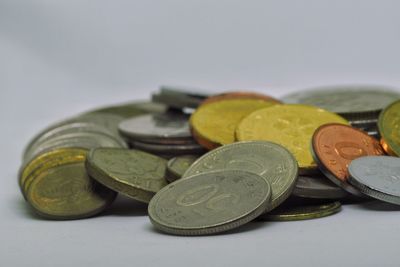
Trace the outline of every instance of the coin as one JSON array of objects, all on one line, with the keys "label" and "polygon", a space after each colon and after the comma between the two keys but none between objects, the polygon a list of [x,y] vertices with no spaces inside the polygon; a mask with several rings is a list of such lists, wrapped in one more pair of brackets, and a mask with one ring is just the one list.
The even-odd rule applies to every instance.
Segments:
[{"label": "coin", "polygon": [[135,117],[121,122],[119,128],[121,134],[131,141],[137,141],[160,144],[178,144],[193,143],[193,139],[189,129],[188,116],[178,113],[166,113],[164,114],[152,114]]},{"label": "coin", "polygon": [[256,99],[263,100],[271,102],[278,104],[282,103],[278,100],[270,96],[254,92],[242,91],[234,91],[232,92],[227,92],[209,97],[204,100],[201,104],[202,105],[211,103],[223,100],[232,99]]},{"label": "coin", "polygon": [[185,155],[181,156],[175,157],[169,160],[167,164],[167,181],[172,182],[181,178],[187,169],[195,162],[198,157],[197,155]]},{"label": "coin", "polygon": [[364,156],[379,155],[383,155],[384,153],[378,142],[375,138],[369,136],[364,132],[346,125],[338,124],[327,124],[318,128],[315,132],[312,139],[312,150],[314,158],[318,163],[320,169],[330,180],[350,193],[356,195],[360,195],[359,191],[348,183],[349,174],[348,171],[348,166],[352,160]]},{"label": "coin", "polygon": [[190,119],[190,125],[192,129],[193,135],[199,144],[210,150],[219,146],[229,144],[235,142],[235,130],[238,123],[249,114],[258,109],[269,107],[275,105],[273,102],[254,99],[229,99],[207,104],[199,107],[192,115]]},{"label": "coin", "polygon": [[97,148],[90,151],[86,163],[87,170],[90,176],[102,184],[115,191],[142,202],[148,203],[153,196],[157,192],[167,184],[165,180],[166,166],[167,161],[159,157],[137,150],[120,149],[110,148]]},{"label": "coin", "polygon": [[189,96],[201,99],[205,99],[209,97],[210,95],[210,93],[206,92],[202,89],[196,89],[192,88],[188,89],[189,88],[183,88],[172,86],[166,86],[164,85],[160,87],[160,92],[161,94],[180,95]]},{"label": "coin", "polygon": [[326,110],[339,114],[348,119],[361,119],[374,118],[378,117],[380,111],[392,102],[400,98],[400,94],[394,91],[389,88],[378,86],[348,85],[343,86],[339,86],[323,87],[291,94],[283,98],[284,103],[297,103],[317,106]]},{"label": "coin", "polygon": [[271,202],[267,209],[270,210],[275,208],[288,198],[292,191],[296,182],[298,174],[298,168],[296,160],[288,150],[278,144],[262,141],[249,141],[247,142],[239,142],[223,146],[209,152],[201,157],[190,166],[188,170],[184,173],[183,178],[202,173],[218,170],[227,170],[231,169],[248,171],[259,175],[268,181],[271,186],[272,192]]},{"label": "coin", "polygon": [[312,135],[317,128],[322,125],[327,123],[334,122],[346,124],[349,123],[343,118],[330,112],[315,107],[304,105],[276,105],[276,106],[259,110],[252,113],[242,120],[239,124],[236,130],[236,137],[238,141],[251,140],[264,140],[277,143],[287,148],[295,157],[301,170],[308,169],[316,169],[316,164],[313,159],[310,151],[311,139]]},{"label": "coin", "polygon": [[340,211],[341,210],[341,206],[340,202],[336,201],[331,203],[315,205],[305,205],[301,204],[295,205],[283,205],[274,210],[267,214],[264,214],[263,217],[264,220],[278,221],[295,221],[302,220],[315,219],[324,217],[332,215]]},{"label": "coin", "polygon": [[337,186],[325,177],[318,177],[318,178],[303,176],[299,176],[296,184],[292,194],[297,197],[319,199],[340,199],[348,197],[350,195],[345,191]]},{"label": "coin", "polygon": [[167,111],[167,107],[165,105],[157,103],[144,101],[142,102],[133,102],[99,108],[88,112],[85,114],[103,114],[103,113],[116,115],[124,118],[128,118],[146,114],[149,113],[163,113]]},{"label": "coin", "polygon": [[396,157],[384,156],[370,156],[356,159],[351,162],[349,166],[349,182],[363,193],[376,199],[394,204],[400,205],[400,159]]},{"label": "coin", "polygon": [[269,204],[269,200],[271,196],[271,188],[267,180],[256,174],[240,170],[224,170],[199,174],[186,179],[182,179],[170,184],[157,193],[150,203],[148,209],[150,220],[157,229],[166,233],[177,235],[205,235],[214,234],[230,230],[238,227],[254,219],[264,212]]},{"label": "coin", "polygon": [[386,150],[389,154],[393,154],[400,157],[400,101],[396,101],[385,108],[382,112],[379,117],[378,124],[378,128],[384,142]]},{"label": "coin", "polygon": [[175,109],[194,108],[196,108],[202,103],[203,99],[201,99],[185,95],[160,94],[153,94],[152,97],[152,101],[157,103],[161,103]]},{"label": "coin", "polygon": [[152,144],[141,142],[134,141],[129,144],[133,147],[140,150],[159,155],[160,154],[178,155],[193,154],[203,154],[205,151],[203,147],[196,143],[180,144],[171,145],[161,144]]}]

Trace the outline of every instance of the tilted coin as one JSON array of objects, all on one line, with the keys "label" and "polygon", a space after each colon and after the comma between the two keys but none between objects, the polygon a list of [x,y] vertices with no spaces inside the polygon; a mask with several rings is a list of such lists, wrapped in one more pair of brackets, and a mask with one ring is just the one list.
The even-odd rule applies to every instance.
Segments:
[{"label": "tilted coin", "polygon": [[167,184],[165,180],[166,166],[167,160],[138,150],[119,149],[111,148],[95,148],[89,154],[86,163],[87,170],[90,176],[102,184],[118,192],[142,202],[148,203],[153,196],[157,192]]},{"label": "tilted coin", "polygon": [[235,131],[236,127],[241,120],[249,114],[261,108],[271,107],[276,104],[274,102],[255,99],[228,99],[201,106],[193,113],[190,119],[190,125],[194,136],[198,143],[208,149],[212,149],[222,145],[233,143],[235,140]]},{"label": "tilted coin", "polygon": [[167,166],[167,181],[172,182],[181,178],[186,171],[196,160],[200,156],[194,155],[184,155],[182,156],[178,156],[173,158],[168,161]]},{"label": "tilted coin", "polygon": [[315,204],[311,205],[307,204],[289,205],[283,205],[274,210],[267,214],[263,215],[263,219],[267,220],[276,221],[293,221],[315,219],[320,218],[332,215],[340,211],[341,209],[341,203],[337,201],[332,203],[322,204]]},{"label": "tilted coin", "polygon": [[400,101],[396,101],[385,108],[382,112],[379,117],[378,124],[378,128],[381,136],[383,140],[385,150],[392,155],[400,156]]},{"label": "tilted coin", "polygon": [[376,118],[379,114],[380,111],[392,102],[400,98],[400,94],[394,91],[389,88],[378,86],[349,85],[347,86],[339,86],[323,87],[291,94],[283,98],[283,101],[287,103],[297,103],[317,106],[326,110],[339,114],[348,119],[357,119]]},{"label": "tilted coin", "polygon": [[400,205],[400,158],[385,156],[370,156],[356,159],[349,164],[349,171],[350,175],[349,180],[350,183],[363,193],[369,196],[382,201]]},{"label": "tilted coin", "polygon": [[137,141],[162,144],[175,144],[194,143],[189,129],[188,116],[180,113],[166,113],[164,114],[152,114],[140,116],[125,120],[120,123],[119,128],[121,134],[131,141]]},{"label": "tilted coin", "polygon": [[242,91],[234,91],[230,92],[227,92],[208,97],[202,103],[201,101],[201,105],[207,104],[223,100],[232,99],[258,99],[273,102],[277,104],[281,104],[282,103],[278,100],[270,96],[254,92]]},{"label": "tilted coin", "polygon": [[306,169],[316,169],[316,165],[310,151],[311,139],[314,132],[318,127],[324,124],[333,122],[349,124],[344,118],[330,112],[315,107],[304,105],[276,105],[276,106],[256,111],[249,115],[240,122],[236,130],[236,136],[238,141],[253,140],[263,140],[277,143],[287,148],[295,157],[301,170]]},{"label": "tilted coin", "polygon": [[156,103],[161,103],[175,109],[196,108],[202,103],[203,99],[200,99],[192,96],[184,95],[177,95],[165,93],[161,93],[159,94],[153,94],[152,97],[152,101]]},{"label": "tilted coin", "polygon": [[318,163],[319,168],[330,180],[350,193],[356,195],[360,195],[359,191],[348,183],[349,174],[348,171],[348,167],[351,161],[359,157],[375,155],[383,155],[384,153],[378,141],[374,138],[369,136],[364,132],[346,125],[338,124],[326,124],[317,129],[314,134],[312,140],[312,150],[314,158]]},{"label": "tilted coin", "polygon": [[180,144],[171,145],[161,144],[153,144],[141,142],[133,141],[129,144],[134,148],[158,155],[159,154],[183,155],[188,154],[201,154],[205,153],[205,149],[203,147],[196,143]]},{"label": "tilted coin", "polygon": [[157,193],[151,201],[148,208],[148,212],[152,223],[159,230],[170,234],[181,235],[202,235],[215,234],[236,228],[254,219],[264,212],[269,204],[269,200],[271,196],[271,188],[267,180],[256,174],[240,170],[224,170],[199,174],[186,179],[182,179],[170,184]]},{"label": "tilted coin", "polygon": [[348,197],[350,195],[345,191],[337,186],[325,177],[318,177],[318,178],[303,176],[299,176],[296,184],[292,194],[297,197],[319,199],[340,199]]},{"label": "tilted coin", "polygon": [[195,89],[191,88],[191,89],[186,88],[182,88],[171,86],[161,86],[160,89],[160,93],[163,94],[175,95],[188,96],[194,97],[200,99],[204,99],[208,98],[211,94],[208,92],[203,91],[205,90],[199,89]]},{"label": "tilted coin", "polygon": [[99,108],[88,112],[85,114],[91,114],[95,113],[96,114],[100,113],[101,114],[106,113],[120,116],[124,118],[128,118],[136,116],[143,115],[149,113],[163,113],[167,111],[167,107],[161,104],[152,102],[130,102],[132,103],[127,103]]},{"label": "tilted coin", "polygon": [[259,175],[268,181],[271,186],[272,192],[271,202],[267,210],[273,209],[282,203],[291,193],[297,180],[298,172],[297,162],[291,153],[283,147],[274,143],[262,141],[251,141],[247,142],[239,142],[223,146],[209,152],[201,157],[190,166],[188,170],[183,174],[183,179],[200,173],[205,173],[217,170],[227,170],[231,169],[248,171]]}]

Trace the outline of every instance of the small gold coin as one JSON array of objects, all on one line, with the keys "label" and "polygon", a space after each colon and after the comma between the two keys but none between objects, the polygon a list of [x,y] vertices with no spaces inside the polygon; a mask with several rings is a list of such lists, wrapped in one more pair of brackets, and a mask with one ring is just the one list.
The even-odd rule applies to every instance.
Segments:
[{"label": "small gold coin", "polygon": [[300,169],[315,169],[317,166],[313,159],[310,149],[312,136],[315,130],[321,125],[329,123],[335,123],[348,124],[348,121],[338,115],[313,106],[303,105],[276,105],[276,106],[258,110],[250,114],[240,122],[236,130],[236,137],[238,141],[262,140],[274,142],[287,148],[295,157],[298,162]]},{"label": "small gold coin", "polygon": [[390,154],[388,155],[400,156],[400,100],[393,103],[384,109],[381,113],[379,117],[378,123],[378,127],[380,134],[382,138],[381,143],[386,153]]},{"label": "small gold coin", "polygon": [[273,102],[257,99],[228,99],[207,104],[199,107],[192,115],[190,119],[190,124],[194,138],[203,146],[208,149],[212,149],[222,145],[233,143],[235,140],[234,136],[236,127],[241,120],[248,115],[256,110],[269,107],[277,104]]}]

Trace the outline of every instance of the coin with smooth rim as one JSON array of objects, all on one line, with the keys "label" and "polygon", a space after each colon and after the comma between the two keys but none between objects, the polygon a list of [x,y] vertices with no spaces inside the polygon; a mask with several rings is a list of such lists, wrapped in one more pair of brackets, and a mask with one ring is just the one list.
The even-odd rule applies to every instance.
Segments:
[{"label": "coin with smooth rim", "polygon": [[320,199],[340,199],[348,197],[349,195],[347,192],[333,183],[328,179],[324,177],[318,177],[318,178],[303,176],[299,176],[297,182],[293,191],[292,195],[299,197],[305,198]]},{"label": "coin with smooth rim", "polygon": [[379,117],[378,126],[379,132],[384,142],[386,150],[389,154],[400,156],[400,100],[391,104],[382,111]]},{"label": "coin with smooth rim", "polygon": [[273,102],[277,104],[282,104],[282,102],[270,96],[254,92],[244,91],[234,91],[230,92],[227,92],[208,97],[208,98],[204,100],[201,104],[202,105],[212,103],[223,100],[232,99],[258,99]]},{"label": "coin with smooth rim", "polygon": [[204,148],[198,144],[193,142],[194,143],[182,144],[173,144],[169,145],[165,144],[154,144],[134,141],[130,143],[131,147],[151,153],[159,155],[160,154],[182,155],[189,154],[202,154],[206,152]]},{"label": "coin with smooth rim", "polygon": [[150,203],[148,208],[148,212],[152,223],[157,229],[166,233],[177,235],[207,235],[214,234],[230,230],[238,227],[251,221],[263,213],[269,204],[271,193],[271,188],[267,180],[257,174],[239,170],[224,170],[199,174],[186,179],[182,179],[170,184],[157,193]]},{"label": "coin with smooth rim", "polygon": [[310,152],[311,139],[314,132],[318,127],[326,123],[335,122],[344,124],[348,124],[347,120],[333,113],[315,107],[303,105],[276,105],[276,106],[256,111],[249,115],[240,122],[236,130],[236,137],[238,141],[253,140],[263,140],[277,143],[287,148],[295,157],[301,170],[314,169],[318,168]]},{"label": "coin with smooth rim", "polygon": [[201,157],[190,166],[188,170],[183,174],[183,179],[198,174],[218,170],[227,170],[231,169],[248,171],[259,175],[270,183],[272,191],[271,204],[267,207],[267,211],[273,209],[282,203],[291,193],[295,185],[298,175],[298,166],[296,161],[292,154],[285,148],[277,144],[264,141],[247,141],[245,142],[239,142],[223,146],[209,152]]},{"label": "coin with smooth rim", "polygon": [[165,179],[166,173],[166,160],[157,156],[138,150],[119,149],[109,148],[97,148],[90,151],[86,163],[87,170],[90,176],[100,183],[117,192],[142,202],[148,203],[153,196],[157,192],[167,184]]},{"label": "coin with smooth rim", "polygon": [[172,182],[181,178],[186,171],[199,157],[198,155],[185,155],[181,156],[178,156],[173,158],[168,161],[167,166],[167,181]]},{"label": "coin with smooth rim", "polygon": [[400,205],[400,158],[387,156],[370,156],[356,159],[351,162],[349,166],[349,174],[350,172],[349,182],[363,193],[376,199],[398,205]]}]

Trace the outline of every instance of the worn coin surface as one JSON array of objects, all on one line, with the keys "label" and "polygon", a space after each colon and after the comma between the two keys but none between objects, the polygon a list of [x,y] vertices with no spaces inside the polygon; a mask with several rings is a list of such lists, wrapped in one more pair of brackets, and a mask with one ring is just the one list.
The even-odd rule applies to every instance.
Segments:
[{"label": "worn coin surface", "polygon": [[190,125],[192,129],[193,135],[200,145],[201,144],[208,149],[212,149],[222,145],[233,143],[235,140],[235,129],[240,121],[249,114],[259,109],[273,106],[275,103],[270,101],[266,101],[257,99],[229,99],[215,102],[200,106],[192,115],[190,119]]},{"label": "worn coin surface", "polygon": [[148,153],[136,150],[105,148],[98,148],[90,151],[86,163],[86,167],[89,175],[102,184],[114,190],[127,196],[143,202],[148,203],[153,196],[157,192],[167,184],[165,179],[166,171],[166,160]]},{"label": "worn coin surface", "polygon": [[387,107],[383,110],[379,117],[378,124],[378,128],[381,136],[383,140],[385,150],[390,154],[400,156],[400,101],[396,101]]},{"label": "worn coin surface", "polygon": [[297,197],[317,199],[340,199],[345,198],[349,196],[349,194],[341,188],[337,186],[325,177],[317,177],[317,178],[310,176],[309,177],[305,176],[299,176],[296,184],[292,194]]},{"label": "worn coin surface", "polygon": [[234,91],[230,92],[227,92],[209,97],[202,102],[201,105],[207,104],[223,100],[232,99],[258,99],[273,102],[277,104],[282,104],[282,102],[270,96],[254,92],[244,91]]},{"label": "worn coin surface", "polygon": [[379,114],[380,111],[392,102],[400,98],[400,94],[394,91],[389,88],[378,86],[348,85],[349,86],[336,86],[316,88],[316,89],[299,92],[289,95],[283,98],[283,101],[287,103],[297,103],[317,106],[324,109],[341,115],[349,119],[357,119],[376,118]]},{"label": "worn coin surface", "polygon": [[236,137],[238,141],[253,140],[263,140],[277,143],[287,148],[295,157],[298,162],[300,169],[316,169],[316,165],[310,151],[311,139],[314,132],[318,127],[324,124],[333,122],[349,124],[344,118],[330,112],[315,107],[304,105],[277,105],[272,107],[258,110],[250,114],[240,122],[236,130]]},{"label": "worn coin surface", "polygon": [[329,204],[309,205],[300,204],[298,205],[283,205],[274,210],[269,213],[263,215],[262,219],[266,220],[277,221],[295,221],[302,220],[315,219],[324,217],[332,215],[340,211],[341,209],[341,203],[337,201],[338,202],[327,203]]},{"label": "worn coin surface", "polygon": [[312,150],[314,158],[318,163],[320,170],[333,182],[347,191],[353,194],[360,195],[358,191],[352,186],[348,182],[349,175],[348,171],[348,167],[351,161],[359,157],[375,155],[383,155],[384,153],[379,143],[379,141],[374,138],[369,136],[364,132],[346,125],[338,124],[327,124],[318,128],[315,132],[312,139]]},{"label": "worn coin surface", "polygon": [[271,195],[271,188],[267,180],[256,174],[240,170],[224,170],[199,174],[186,179],[182,179],[170,184],[157,193],[151,201],[148,208],[148,212],[152,223],[159,230],[170,234],[181,235],[208,235],[222,232],[236,228],[254,219],[264,212],[268,205]]},{"label": "worn coin surface", "polygon": [[275,208],[288,198],[292,191],[296,182],[298,174],[298,166],[296,161],[292,154],[285,148],[277,144],[264,141],[248,141],[244,142],[239,142],[223,146],[209,152],[201,157],[190,166],[188,170],[183,174],[183,179],[200,173],[204,173],[217,170],[227,170],[231,169],[248,171],[259,175],[270,183],[272,191],[271,204],[267,207],[267,211]]},{"label": "worn coin surface", "polygon": [[351,162],[349,166],[349,174],[350,172],[349,182],[364,194],[382,201],[400,205],[400,158],[387,156],[370,156],[356,159]]},{"label": "worn coin surface", "polygon": [[167,181],[172,182],[181,178],[186,171],[199,157],[198,155],[185,155],[181,156],[178,156],[173,158],[168,161],[167,166]]}]

